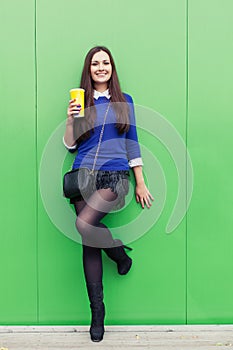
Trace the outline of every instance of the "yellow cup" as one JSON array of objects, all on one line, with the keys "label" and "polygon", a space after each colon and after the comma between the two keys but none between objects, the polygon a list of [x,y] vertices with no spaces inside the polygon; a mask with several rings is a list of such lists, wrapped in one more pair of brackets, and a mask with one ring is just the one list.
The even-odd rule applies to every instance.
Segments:
[{"label": "yellow cup", "polygon": [[84,107],[84,98],[85,90],[81,88],[75,88],[70,90],[70,95],[71,99],[75,99],[75,102],[78,106],[79,104],[81,105],[81,109],[79,114],[75,115],[75,117],[82,117],[86,116],[84,114],[85,105]]}]

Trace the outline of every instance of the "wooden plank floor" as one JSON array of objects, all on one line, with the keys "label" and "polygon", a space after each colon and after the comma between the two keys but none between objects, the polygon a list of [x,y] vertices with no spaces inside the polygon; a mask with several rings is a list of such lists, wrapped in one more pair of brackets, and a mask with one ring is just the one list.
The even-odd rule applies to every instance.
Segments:
[{"label": "wooden plank floor", "polygon": [[216,349],[227,350],[233,349],[233,325],[214,325],[208,326],[202,325],[194,326],[189,325],[185,326],[107,326],[103,342],[97,343],[90,342],[89,333],[89,327],[84,326],[78,327],[62,327],[64,326],[52,327],[43,326],[35,327],[32,326],[28,327],[10,327],[0,326],[0,350],[66,350],[83,349],[87,350],[96,348],[104,350],[115,350],[119,349],[136,350],[147,350],[151,349],[160,350],[191,350],[195,349],[208,350]]}]

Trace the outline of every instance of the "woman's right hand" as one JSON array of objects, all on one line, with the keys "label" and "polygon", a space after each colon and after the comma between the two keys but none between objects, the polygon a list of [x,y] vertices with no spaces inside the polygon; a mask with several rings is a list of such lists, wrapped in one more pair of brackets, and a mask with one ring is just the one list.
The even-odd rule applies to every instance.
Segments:
[{"label": "woman's right hand", "polygon": [[67,111],[67,117],[69,122],[73,123],[74,116],[78,116],[80,112],[81,108],[81,105],[79,105],[75,104],[75,99],[73,99],[69,101],[69,105]]}]

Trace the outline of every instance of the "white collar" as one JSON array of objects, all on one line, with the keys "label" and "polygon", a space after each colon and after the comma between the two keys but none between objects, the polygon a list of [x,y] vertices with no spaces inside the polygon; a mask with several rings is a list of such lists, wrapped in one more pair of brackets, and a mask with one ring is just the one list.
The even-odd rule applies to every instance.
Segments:
[{"label": "white collar", "polygon": [[97,101],[99,97],[107,97],[105,98],[110,99],[111,95],[109,93],[109,89],[105,90],[104,92],[100,92],[96,90],[94,90],[94,97]]}]

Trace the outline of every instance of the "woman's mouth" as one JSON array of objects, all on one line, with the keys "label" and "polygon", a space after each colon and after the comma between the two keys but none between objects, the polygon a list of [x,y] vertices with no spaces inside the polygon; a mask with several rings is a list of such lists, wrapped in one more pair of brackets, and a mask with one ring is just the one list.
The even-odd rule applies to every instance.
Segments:
[{"label": "woman's mouth", "polygon": [[96,75],[99,77],[103,77],[106,76],[107,73],[97,73]]}]

